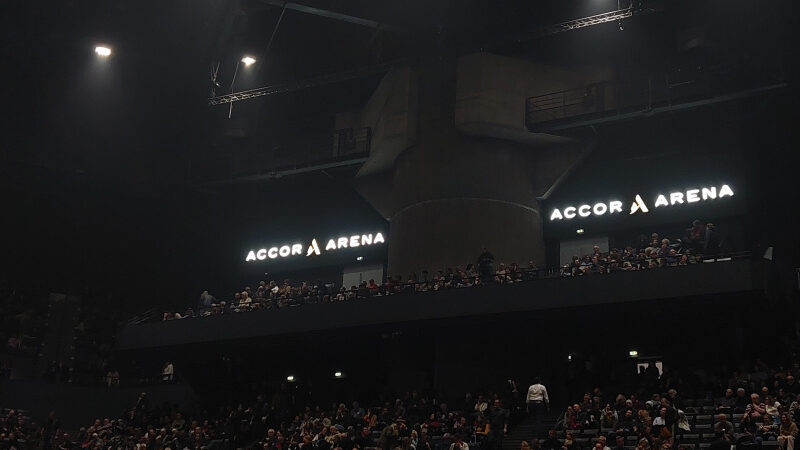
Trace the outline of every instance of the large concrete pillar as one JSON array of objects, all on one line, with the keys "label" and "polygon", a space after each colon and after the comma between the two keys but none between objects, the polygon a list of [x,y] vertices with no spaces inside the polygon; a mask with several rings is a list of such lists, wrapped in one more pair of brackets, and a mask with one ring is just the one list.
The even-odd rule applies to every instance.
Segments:
[{"label": "large concrete pillar", "polygon": [[[488,248],[499,262],[526,264],[531,260],[543,262],[544,254],[540,208],[537,198],[580,156],[581,148],[562,138],[526,132],[524,121],[524,102],[536,81],[523,78],[531,76],[530,67],[510,59],[487,54],[471,58],[437,60],[389,74],[362,112],[360,125],[373,127],[372,155],[355,180],[356,187],[390,222],[388,274],[405,276],[425,269],[432,271],[475,262],[483,246]],[[495,70],[499,62],[507,63],[503,70]],[[553,79],[564,80],[563,73]],[[540,84],[541,89],[554,88]]]}]

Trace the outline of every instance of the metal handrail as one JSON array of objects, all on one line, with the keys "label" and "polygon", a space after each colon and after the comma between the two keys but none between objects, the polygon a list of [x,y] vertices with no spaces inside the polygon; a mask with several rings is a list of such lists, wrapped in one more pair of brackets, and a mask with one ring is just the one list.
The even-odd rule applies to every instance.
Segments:
[{"label": "metal handrail", "polygon": [[[679,104],[729,95],[736,92],[753,90],[754,87],[777,86],[785,85],[783,72],[779,70],[775,73],[763,70],[755,72],[747,70],[738,64],[730,62],[693,70],[675,70],[667,72],[642,75],[629,81],[607,80],[576,87],[533,96],[526,99],[526,126],[534,132],[539,124],[556,121],[575,119],[585,116],[627,114],[633,111],[651,111],[667,105]],[[761,92],[756,89],[753,93]]]}]

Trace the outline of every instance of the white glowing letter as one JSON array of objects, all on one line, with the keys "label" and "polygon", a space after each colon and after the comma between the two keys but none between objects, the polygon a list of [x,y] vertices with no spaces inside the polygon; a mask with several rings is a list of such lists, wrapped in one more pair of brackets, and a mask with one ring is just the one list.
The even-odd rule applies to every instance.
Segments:
[{"label": "white glowing letter", "polygon": [[721,198],[727,196],[733,196],[734,194],[731,188],[727,185],[724,185],[720,188],[718,198]]},{"label": "white glowing letter", "polygon": [[634,201],[631,205],[629,214],[633,214],[640,210],[643,214],[644,213],[650,212],[640,195],[636,194]]},{"label": "white glowing letter", "polygon": [[718,196],[717,195],[716,187],[713,187],[709,188],[702,188],[702,199],[705,200],[710,199],[714,199]]},{"label": "white glowing letter", "polygon": [[302,254],[302,245],[300,244],[293,244],[291,248],[291,254],[293,255],[298,254]]},{"label": "white glowing letter", "polygon": [[350,247],[357,247],[360,245],[359,240],[359,236],[357,235],[355,235],[350,237],[349,244]]},{"label": "white glowing letter", "polygon": [[373,241],[373,235],[371,234],[361,235],[361,244],[364,245],[371,245]]},{"label": "white glowing letter", "polygon": [[698,195],[700,191],[699,189],[691,189],[686,192],[686,200],[688,203],[692,203],[700,201],[700,197]]},{"label": "white glowing letter", "polygon": [[340,237],[339,239],[338,237],[337,244],[338,242],[337,248],[347,248],[348,244],[348,239],[345,237]]},{"label": "white glowing letter", "polygon": [[587,217],[591,214],[590,210],[592,208],[588,205],[581,205],[578,209],[578,214],[582,217]]},{"label": "white glowing letter", "polygon": [[675,205],[677,203],[683,204],[684,203],[683,196],[684,194],[680,192],[676,192],[674,193],[670,193],[670,201],[671,205]]},{"label": "white glowing letter", "polygon": [[291,252],[291,248],[287,245],[283,246],[281,246],[279,250],[279,254],[281,257],[285,257],[289,256]]},{"label": "white glowing letter", "polygon": [[571,206],[564,209],[564,213],[563,214],[566,219],[571,219],[575,217],[576,216],[575,212],[577,208]]},{"label": "white glowing letter", "polygon": [[376,244],[385,242],[384,238],[380,232],[375,235],[373,243]]},{"label": "white glowing letter", "polygon": [[266,249],[261,249],[257,252],[256,256],[258,260],[262,260],[266,259]]},{"label": "white glowing letter", "polygon": [[607,205],[604,203],[596,203],[592,209],[592,210],[595,215],[602,215],[606,213],[608,209]]},{"label": "white glowing letter", "polygon": [[307,251],[307,252],[306,256],[310,256],[313,253],[317,255],[321,254],[318,244],[315,238],[313,238],[311,243]]},{"label": "white glowing letter", "polygon": [[330,239],[326,245],[325,250],[326,248],[326,251],[330,250],[334,250],[336,249],[336,245],[334,240],[332,239]]},{"label": "white glowing letter", "polygon": [[609,213],[622,212],[622,207],[623,203],[620,201],[612,201],[610,202],[609,203]]},{"label": "white glowing letter", "polygon": [[669,204],[665,196],[661,194],[659,194],[655,202],[655,207],[657,208],[661,206],[668,206]]},{"label": "white glowing letter", "polygon": [[255,252],[251,250],[246,257],[246,261],[251,261],[256,260],[256,257]]},{"label": "white glowing letter", "polygon": [[277,258],[278,254],[278,250],[277,247],[271,247],[267,253],[269,258],[272,259],[273,259]]},{"label": "white glowing letter", "polygon": [[559,210],[560,209],[554,209],[552,213],[551,214],[550,220],[552,221],[558,219],[558,220],[562,220],[564,218]]}]

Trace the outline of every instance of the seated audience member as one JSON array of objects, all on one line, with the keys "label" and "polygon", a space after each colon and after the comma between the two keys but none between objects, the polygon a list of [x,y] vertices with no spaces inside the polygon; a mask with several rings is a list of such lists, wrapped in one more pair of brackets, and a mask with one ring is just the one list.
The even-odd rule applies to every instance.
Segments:
[{"label": "seated audience member", "polygon": [[731,446],[731,436],[723,433],[716,433],[716,437],[714,441],[710,444],[710,450],[730,450]]},{"label": "seated audience member", "polygon": [[733,391],[731,388],[727,388],[723,396],[716,401],[717,405],[716,409],[721,413],[725,413],[728,414],[732,413],[736,405],[736,399]]},{"label": "seated audience member", "polygon": [[[616,432],[617,435],[628,436],[636,433],[636,421],[631,408],[626,408],[624,414],[624,416],[619,420]],[[626,406],[629,402],[633,403],[629,400],[626,400]]]},{"label": "seated audience member", "polygon": [[746,397],[746,392],[744,388],[737,388],[735,402],[734,413],[739,414],[744,413],[749,404],[749,400],[747,396]]},{"label": "seated audience member", "polygon": [[600,424],[601,428],[611,428],[616,429],[618,422],[618,415],[616,411],[612,409],[610,405],[607,404],[602,413],[600,419]]},{"label": "seated audience member", "polygon": [[541,442],[541,450],[560,450],[562,447],[562,442],[557,439],[556,430],[549,430],[547,438]]},{"label": "seated audience member", "polygon": [[798,428],[790,416],[785,412],[780,415],[779,435],[777,439],[779,448],[784,448],[787,450],[794,450],[794,442],[798,432]]},{"label": "seated audience member", "polygon": [[749,416],[757,421],[763,417],[766,413],[766,408],[765,404],[761,400],[759,394],[753,393],[750,397],[751,401],[745,409],[744,414],[747,416]]},{"label": "seated audience member", "polygon": [[639,440],[635,449],[636,450],[650,450],[650,443],[648,439],[643,437]]},{"label": "seated audience member", "polygon": [[774,396],[768,395],[764,403],[765,413],[773,417],[779,417],[779,409],[781,408],[781,404],[775,400]]},{"label": "seated audience member", "polygon": [[732,434],[734,431],[734,427],[732,423],[728,419],[727,414],[719,414],[716,422],[713,427],[714,433],[721,433]]},{"label": "seated audience member", "polygon": [[756,434],[756,442],[759,446],[764,441],[776,440],[779,431],[779,427],[772,418],[774,417],[768,414],[764,416],[764,421],[761,425],[757,427]]},{"label": "seated audience member", "polygon": [[565,435],[565,439],[562,445],[562,449],[565,450],[569,450],[573,449],[574,445],[574,441],[573,434],[571,431],[567,431]]}]

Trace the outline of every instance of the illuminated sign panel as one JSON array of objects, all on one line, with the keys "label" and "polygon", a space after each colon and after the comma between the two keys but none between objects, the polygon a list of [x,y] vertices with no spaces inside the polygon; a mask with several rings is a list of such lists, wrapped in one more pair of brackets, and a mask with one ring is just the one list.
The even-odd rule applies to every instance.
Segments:
[{"label": "illuminated sign panel", "polygon": [[[734,191],[729,185],[724,184],[719,187],[715,186],[694,188],[679,192],[661,193],[654,196],[652,202],[648,202],[639,194],[635,194],[630,202],[630,206],[627,210],[629,215],[650,213],[651,209],[678,207],[682,205],[716,200],[734,196]],[[551,222],[559,220],[570,220],[578,217],[585,218],[591,216],[598,216],[618,214],[624,213],[624,202],[614,199],[607,202],[600,202],[592,204],[582,204],[575,206],[567,206],[563,208],[554,208],[551,212],[549,217]]]},{"label": "illuminated sign panel", "polygon": [[[255,249],[248,252],[245,259],[246,262],[256,261],[271,260],[305,255],[306,257],[317,256],[323,253],[334,251],[345,248],[356,248],[364,246],[368,247],[385,243],[385,239],[382,233],[377,233],[361,234],[331,238],[326,241],[313,238],[305,243],[286,243],[268,248]],[[324,246],[320,246],[320,242],[325,242]]]}]

